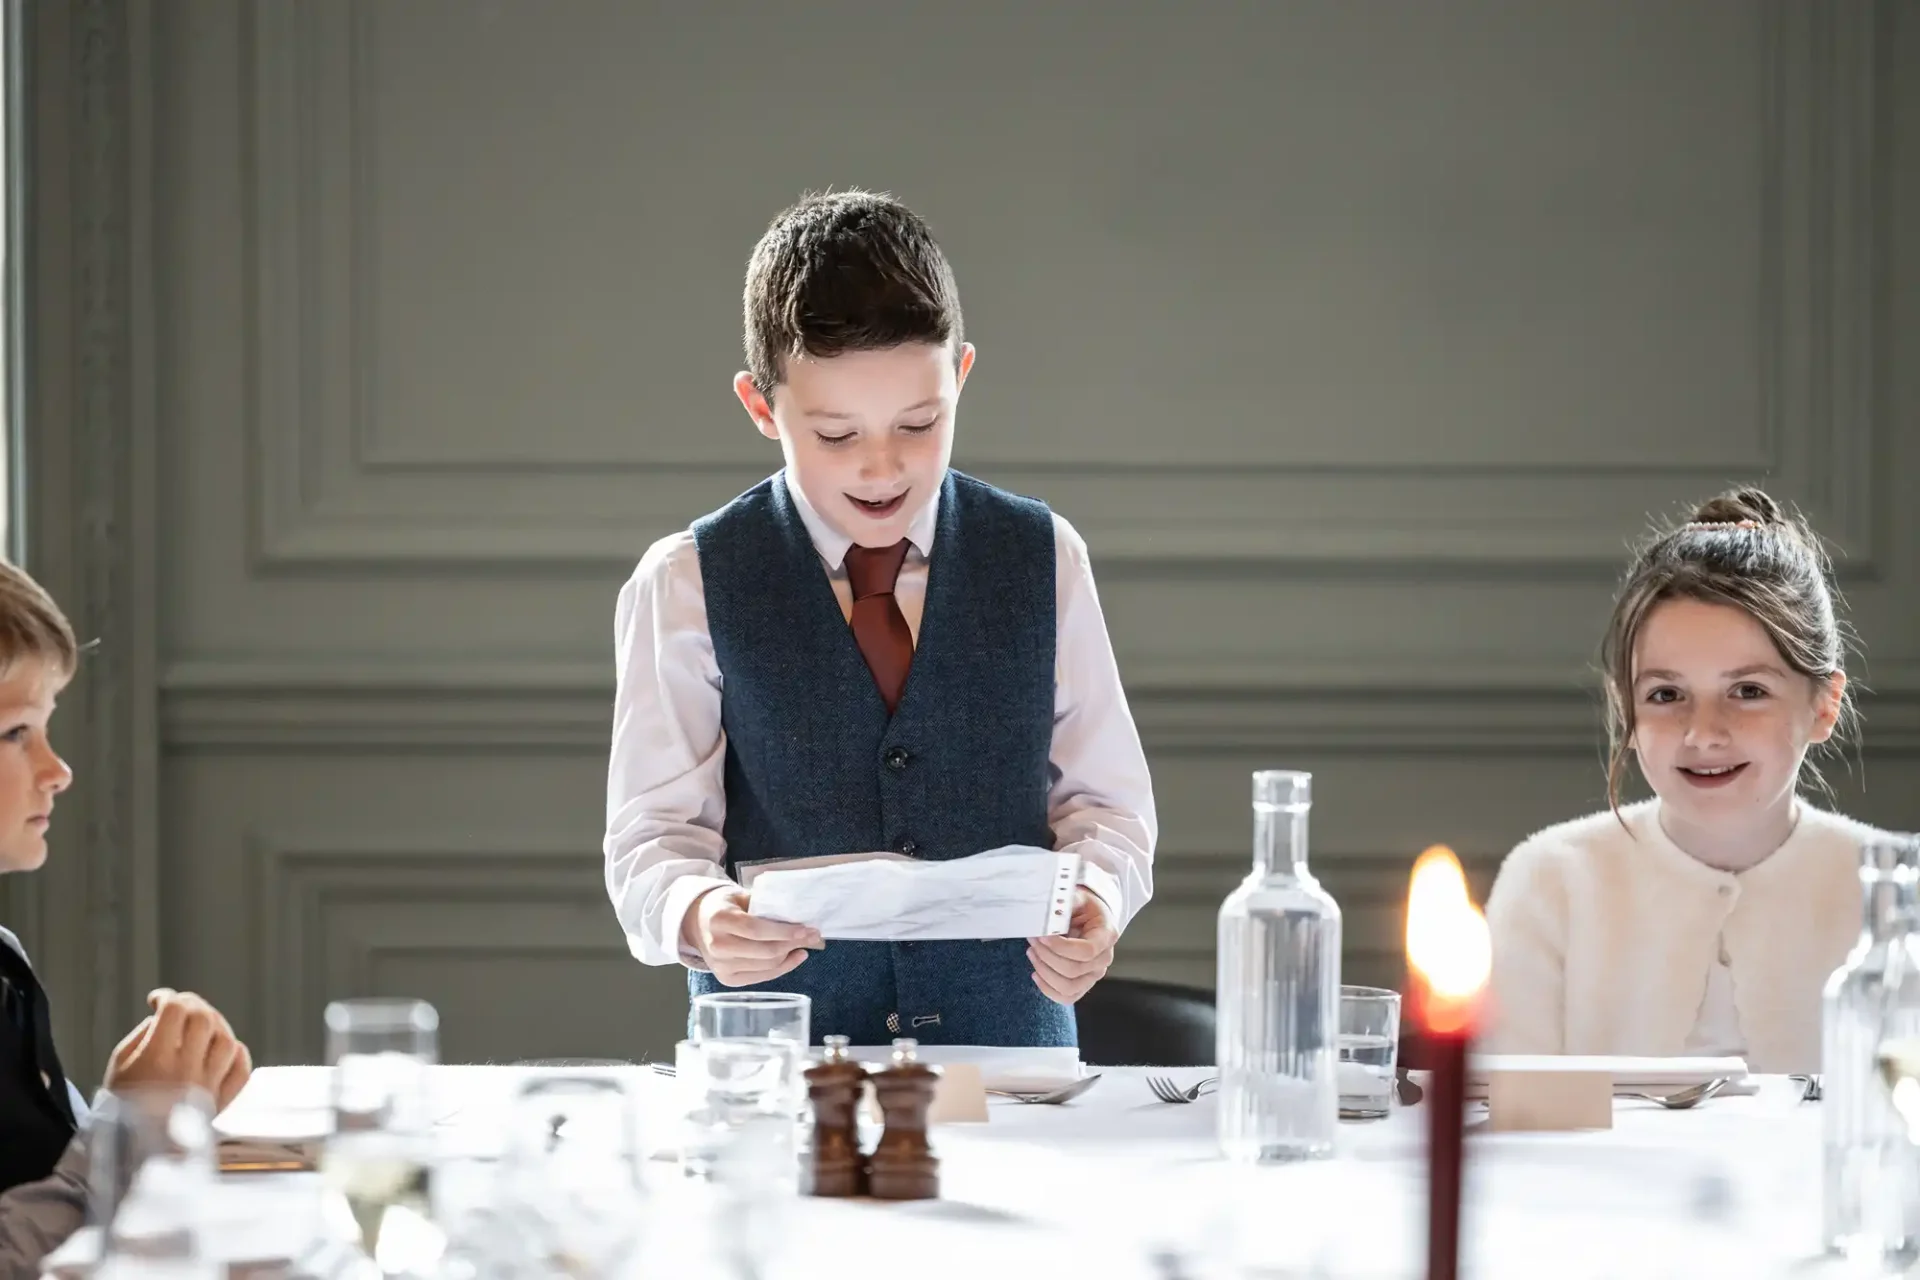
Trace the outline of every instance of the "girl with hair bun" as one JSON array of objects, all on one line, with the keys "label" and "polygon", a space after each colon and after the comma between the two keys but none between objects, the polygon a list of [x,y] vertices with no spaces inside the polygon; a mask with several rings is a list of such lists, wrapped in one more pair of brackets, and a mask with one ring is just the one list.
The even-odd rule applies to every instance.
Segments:
[{"label": "girl with hair bun", "polygon": [[[1494,1010],[1488,1050],[1508,1053],[1742,1056],[1755,1073],[1819,1072],[1823,986],[1860,934],[1858,850],[1874,829],[1817,806],[1800,793],[1826,786],[1808,753],[1830,748],[1854,721],[1828,559],[1807,523],[1755,488],[1719,495],[1639,549],[1616,598],[1602,646],[1609,737],[1608,810],[1551,827],[1523,841],[1505,860],[1487,904],[1494,960]],[[1619,795],[1630,755],[1651,788],[1653,799],[1623,806]]]}]

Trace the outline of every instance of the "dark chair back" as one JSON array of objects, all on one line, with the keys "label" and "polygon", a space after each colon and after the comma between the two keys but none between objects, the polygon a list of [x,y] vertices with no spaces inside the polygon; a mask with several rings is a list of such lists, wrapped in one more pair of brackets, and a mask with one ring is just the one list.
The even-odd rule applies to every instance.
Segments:
[{"label": "dark chair back", "polygon": [[1215,1011],[1212,991],[1149,980],[1109,977],[1096,984],[1076,1006],[1081,1062],[1095,1066],[1212,1066],[1215,1055]]}]

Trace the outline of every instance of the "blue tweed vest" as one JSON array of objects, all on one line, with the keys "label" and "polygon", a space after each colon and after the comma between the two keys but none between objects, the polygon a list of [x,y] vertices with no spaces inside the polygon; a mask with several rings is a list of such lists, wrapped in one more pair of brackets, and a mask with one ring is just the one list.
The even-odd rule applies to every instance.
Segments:
[{"label": "blue tweed vest", "polygon": [[[951,471],[942,486],[922,621],[907,685],[892,716],[878,693],[782,475],[776,475],[693,526],[722,690],[728,869],[742,862],[883,849],[942,861],[1013,843],[1052,848],[1048,817],[1056,642],[1054,533],[1048,508]],[[1046,998],[1034,984],[1025,939],[892,943],[831,941],[791,973],[757,989],[805,992],[812,1000],[812,1038],[844,1033],[858,1046],[910,1035],[927,1044],[1074,1045],[1077,1041],[1073,1011]],[[689,971],[691,994],[723,989],[710,973]]]}]

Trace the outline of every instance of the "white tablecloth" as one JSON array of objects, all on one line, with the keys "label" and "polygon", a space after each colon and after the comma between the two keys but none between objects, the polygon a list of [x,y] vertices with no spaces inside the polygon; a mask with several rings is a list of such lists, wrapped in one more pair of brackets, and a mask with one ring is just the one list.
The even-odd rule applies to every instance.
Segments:
[{"label": "white tablecloth", "polygon": [[[936,1128],[944,1195],[938,1204],[888,1205],[797,1199],[782,1207],[782,1251],[768,1279],[974,1273],[998,1266],[1004,1275],[1167,1276],[1147,1261],[1156,1248],[1188,1257],[1191,1275],[1211,1275],[1208,1265],[1231,1265],[1274,1276],[1418,1277],[1424,1248],[1424,1112],[1415,1107],[1378,1122],[1343,1125],[1336,1160],[1260,1170],[1228,1166],[1214,1152],[1212,1098],[1184,1106],[1155,1102],[1139,1069],[1105,1069],[1101,1083],[1068,1106],[1026,1106],[996,1099],[987,1124]],[[1766,1080],[1754,1096],[1716,1099],[1690,1112],[1668,1112],[1646,1103],[1618,1101],[1613,1131],[1562,1135],[1470,1135],[1465,1274],[1477,1280],[1552,1275],[1557,1279],[1777,1276],[1818,1251],[1820,1105],[1799,1102],[1796,1085]],[[527,1070],[507,1067],[437,1067],[436,1099],[445,1153],[455,1162],[479,1168],[498,1147],[504,1105]],[[302,1175],[245,1175],[229,1180],[231,1231],[290,1231],[308,1216],[317,1181]],[[274,1117],[295,1130],[325,1104],[325,1070],[286,1067],[259,1071],[230,1116],[236,1124]],[[653,1230],[694,1242],[712,1205],[662,1161],[649,1166],[664,1178]],[[639,1069],[628,1074],[647,1130],[659,1135],[674,1108],[675,1082]],[[1163,1072],[1195,1081],[1207,1071]],[[258,1240],[236,1253],[262,1253]]]}]

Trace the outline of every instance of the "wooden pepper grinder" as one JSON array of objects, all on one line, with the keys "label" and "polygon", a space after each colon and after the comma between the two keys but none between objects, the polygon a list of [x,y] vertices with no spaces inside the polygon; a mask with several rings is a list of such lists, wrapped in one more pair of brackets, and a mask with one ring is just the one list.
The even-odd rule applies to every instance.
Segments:
[{"label": "wooden pepper grinder", "polygon": [[853,1197],[865,1193],[865,1162],[859,1145],[857,1111],[868,1077],[865,1068],[849,1058],[847,1036],[825,1036],[825,1060],[804,1072],[814,1117],[812,1147],[805,1193],[817,1197]]},{"label": "wooden pepper grinder", "polygon": [[871,1076],[886,1126],[869,1162],[869,1191],[873,1198],[898,1201],[934,1199],[939,1195],[938,1162],[930,1150],[927,1133],[927,1118],[940,1071],[917,1060],[917,1042],[912,1039],[895,1039],[891,1065]]}]

